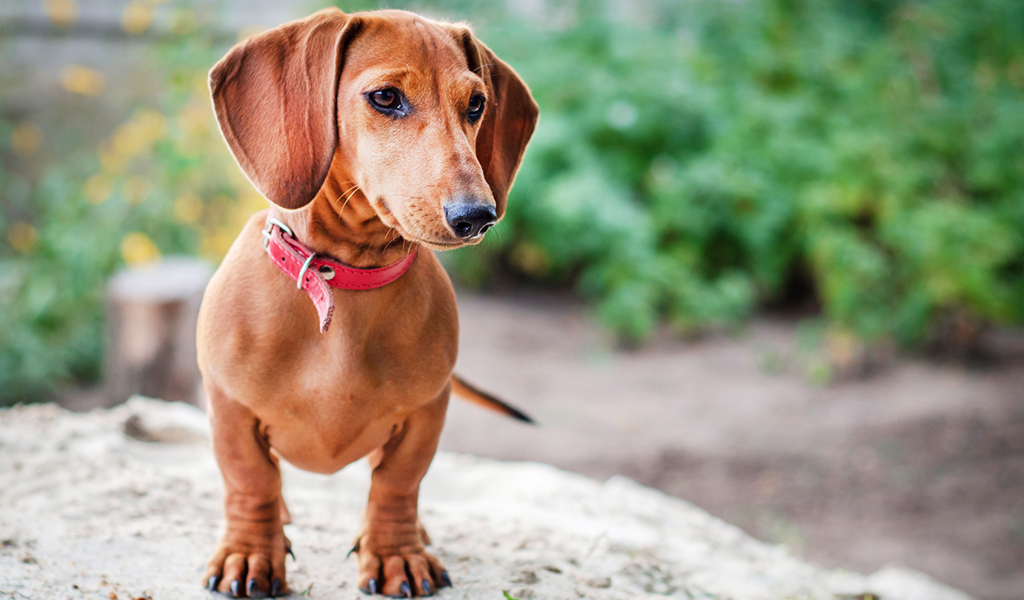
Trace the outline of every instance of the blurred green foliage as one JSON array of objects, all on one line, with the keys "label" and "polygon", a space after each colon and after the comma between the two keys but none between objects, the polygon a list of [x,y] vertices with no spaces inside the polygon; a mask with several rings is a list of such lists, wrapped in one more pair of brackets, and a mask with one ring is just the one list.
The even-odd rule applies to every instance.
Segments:
[{"label": "blurred green foliage", "polygon": [[828,321],[870,340],[885,336],[907,344],[921,339],[938,316],[951,310],[981,322],[1020,323],[1024,314],[1024,3],[1013,0],[841,1],[764,0],[744,2],[665,3],[653,29],[632,29],[609,21],[593,10],[564,31],[485,29],[483,35],[531,84],[542,108],[541,124],[514,190],[504,228],[489,246],[496,256],[527,275],[553,280],[576,279],[609,325],[629,336],[644,338],[664,316],[681,332],[743,320],[757,302],[778,298],[794,275],[808,273]]},{"label": "blurred green foliage", "polygon": [[[12,117],[0,109],[0,189],[3,193],[0,214],[0,386],[0,405],[45,399],[70,382],[96,382],[101,376],[105,342],[104,297],[106,282],[116,269],[127,265],[142,265],[164,254],[204,254],[214,260],[225,254],[243,219],[265,205],[234,165],[211,118],[205,73],[223,50],[208,30],[194,26],[175,33],[171,43],[158,45],[148,61],[160,71],[163,84],[156,107],[138,107],[96,147],[74,145],[79,134],[38,125],[29,117]],[[60,79],[69,96],[99,94],[103,75],[78,64],[63,70]],[[32,162],[47,147],[73,146],[73,151],[61,151],[45,166]],[[34,131],[34,141],[14,132]],[[0,108],[4,107],[4,93],[0,87]],[[68,84],[69,72],[79,75]]]},{"label": "blurred green foliage", "polygon": [[[551,284],[571,283],[593,300],[603,321],[627,338],[642,340],[664,319],[681,334],[743,323],[757,304],[785,297],[792,280],[807,279],[830,325],[861,339],[918,343],[944,314],[958,314],[979,323],[1020,324],[1024,319],[1024,4],[1018,0],[780,0],[651,2],[638,22],[612,18],[604,2],[561,3],[544,19],[514,17],[504,9],[451,0],[430,5],[428,13],[473,21],[478,35],[525,77],[541,106],[541,121],[513,191],[506,218],[481,247],[451,253],[451,263],[464,282],[485,284],[497,266]],[[119,264],[143,261],[157,253],[223,254],[244,218],[263,204],[230,160],[210,116],[204,73],[230,42],[213,37],[211,20],[182,12],[173,35],[159,45],[151,63],[167,83],[155,108],[137,112],[98,149],[79,149],[33,178],[17,172],[15,122],[0,121],[0,187],[5,197],[0,222],[7,243],[0,243],[0,402],[36,398],[71,379],[95,379],[102,359],[103,282]],[[391,6],[422,9],[417,3],[390,2]]]}]

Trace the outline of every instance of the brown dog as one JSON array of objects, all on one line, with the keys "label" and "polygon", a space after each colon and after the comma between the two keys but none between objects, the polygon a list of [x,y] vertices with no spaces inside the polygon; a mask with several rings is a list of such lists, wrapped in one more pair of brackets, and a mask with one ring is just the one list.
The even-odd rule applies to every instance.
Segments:
[{"label": "brown dog", "polygon": [[[241,597],[286,594],[285,557],[290,548],[282,527],[289,519],[281,497],[280,457],[310,472],[331,473],[369,454],[372,482],[364,522],[353,551],[358,552],[358,586],[365,592],[401,597],[426,596],[451,583],[441,563],[424,549],[429,541],[417,517],[418,488],[435,452],[445,416],[457,350],[458,325],[455,298],[449,279],[430,249],[448,249],[476,243],[503,214],[507,196],[539,112],[524,82],[463,25],[440,23],[399,11],[347,14],[331,8],[248,39],[234,47],[210,72],[210,87],[221,131],[242,170],[275,207],[255,215],[241,232],[206,291],[198,328],[199,360],[208,397],[214,451],[224,478],[226,529],[203,577],[204,586]],[[314,307],[315,287],[296,288],[295,276],[314,287],[335,274],[309,257],[299,275],[285,276],[265,250],[263,229],[269,233],[358,270],[412,262],[403,275],[381,287],[354,290],[330,288]],[[333,300],[333,316],[324,306]]]}]

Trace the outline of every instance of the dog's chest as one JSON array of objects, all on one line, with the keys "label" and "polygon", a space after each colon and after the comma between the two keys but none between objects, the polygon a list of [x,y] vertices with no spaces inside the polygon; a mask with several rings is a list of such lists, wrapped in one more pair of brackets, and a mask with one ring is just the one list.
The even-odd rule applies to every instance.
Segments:
[{"label": "dog's chest", "polygon": [[453,363],[433,341],[422,341],[419,346],[396,345],[387,335],[381,339],[368,338],[361,347],[328,345],[318,348],[307,348],[306,360],[290,365],[296,370],[286,388],[270,377],[256,385],[275,391],[274,396],[255,401],[252,408],[264,425],[261,429],[270,444],[288,461],[303,469],[327,473],[334,472],[384,444],[410,413],[437,398],[447,383]]},{"label": "dog's chest", "polygon": [[[200,320],[200,360],[207,385],[249,408],[258,417],[264,435],[285,458],[303,468],[324,473],[336,470],[384,443],[406,415],[438,397],[447,384],[456,359],[458,327],[454,293],[432,254],[423,251],[415,266],[398,281],[376,291],[337,291],[334,319],[327,334],[319,333],[317,314],[308,297],[272,266],[261,253],[248,251],[236,260],[230,254],[208,289]],[[257,240],[240,248],[260,247]]]}]

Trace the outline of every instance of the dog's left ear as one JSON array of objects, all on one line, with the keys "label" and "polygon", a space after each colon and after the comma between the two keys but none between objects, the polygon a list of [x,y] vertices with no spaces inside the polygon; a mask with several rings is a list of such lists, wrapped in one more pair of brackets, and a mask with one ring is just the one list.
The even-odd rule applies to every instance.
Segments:
[{"label": "dog's left ear", "polygon": [[467,28],[457,26],[455,33],[465,50],[469,68],[483,78],[488,90],[488,102],[476,139],[476,154],[495,200],[498,214],[503,214],[507,198],[528,143],[535,129],[539,114],[539,108],[526,84],[510,66],[500,59]]},{"label": "dog's left ear", "polygon": [[312,201],[326,178],[338,142],[337,105],[338,84],[346,48],[359,28],[357,21],[334,7],[251,37],[233,47],[210,71],[209,84],[220,129],[236,160],[248,178],[265,197],[282,208],[297,209]]}]

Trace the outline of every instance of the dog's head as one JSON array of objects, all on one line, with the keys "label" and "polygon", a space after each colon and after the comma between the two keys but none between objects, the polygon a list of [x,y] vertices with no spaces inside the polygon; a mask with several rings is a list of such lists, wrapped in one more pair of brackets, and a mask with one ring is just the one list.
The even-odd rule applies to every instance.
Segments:
[{"label": "dog's head", "polygon": [[221,131],[242,170],[265,197],[284,209],[297,209],[313,201],[332,168],[344,168],[345,188],[356,186],[379,218],[404,238],[439,250],[478,242],[504,212],[507,195],[538,118],[538,108],[522,79],[462,25],[439,23],[400,10],[346,15],[336,9],[327,9],[255,36],[236,45],[210,72],[210,88]]}]

